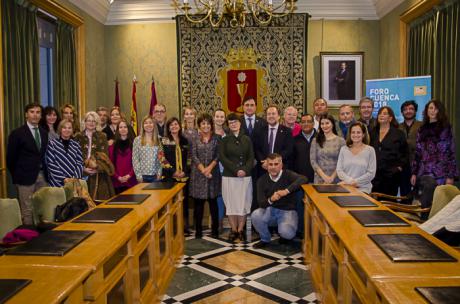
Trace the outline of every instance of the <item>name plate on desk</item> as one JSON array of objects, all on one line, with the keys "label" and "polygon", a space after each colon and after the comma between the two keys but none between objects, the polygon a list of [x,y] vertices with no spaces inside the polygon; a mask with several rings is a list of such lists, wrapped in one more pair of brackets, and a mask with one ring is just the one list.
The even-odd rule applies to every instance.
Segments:
[{"label": "name plate on desk", "polygon": [[326,184],[328,185],[313,185],[314,188],[317,192],[322,193],[350,193],[348,190],[343,187],[339,185],[332,185]]},{"label": "name plate on desk", "polygon": [[176,184],[177,183],[172,181],[169,181],[165,182],[154,182],[149,184],[142,189],[143,190],[167,190],[173,188]]},{"label": "name plate on desk", "polygon": [[436,245],[419,234],[371,234],[368,235],[385,254],[394,262],[456,262],[457,260]]},{"label": "name plate on desk", "polygon": [[377,207],[377,205],[365,197],[363,196],[329,196],[328,198],[335,202],[335,203],[341,207]]},{"label": "name plate on desk", "polygon": [[120,194],[107,202],[108,205],[137,205],[142,203],[151,195],[147,194]]},{"label": "name plate on desk", "polygon": [[453,287],[419,287],[415,288],[429,303],[436,304],[456,304],[460,303],[460,286],[455,286]]},{"label": "name plate on desk", "polygon": [[77,223],[115,223],[120,219],[133,210],[132,208],[95,208],[95,209],[72,221],[72,222]]},{"label": "name plate on desk", "polygon": [[410,224],[406,222],[391,212],[387,210],[354,210],[349,212],[356,220],[366,227],[380,227],[401,226],[410,226]]},{"label": "name plate on desk", "polygon": [[25,244],[12,249],[4,253],[7,255],[26,255],[63,256],[92,234],[95,232],[93,231],[62,230],[52,230],[45,232],[38,237],[33,239]]},{"label": "name plate on desk", "polygon": [[0,304],[6,303],[7,301],[25,287],[32,282],[31,280],[19,279],[0,279]]}]

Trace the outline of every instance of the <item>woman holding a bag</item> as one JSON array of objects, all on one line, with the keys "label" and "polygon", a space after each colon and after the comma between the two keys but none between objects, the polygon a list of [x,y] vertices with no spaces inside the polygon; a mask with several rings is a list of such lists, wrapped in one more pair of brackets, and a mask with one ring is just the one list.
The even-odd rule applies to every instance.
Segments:
[{"label": "woman holding a bag", "polygon": [[98,200],[105,200],[115,195],[115,193],[110,176],[114,174],[114,168],[108,156],[108,145],[106,136],[100,129],[100,120],[99,115],[95,112],[91,111],[91,112],[86,113],[82,124],[82,131],[76,135],[76,139],[80,144],[84,161],[84,172],[88,177],[88,189],[93,199]]}]

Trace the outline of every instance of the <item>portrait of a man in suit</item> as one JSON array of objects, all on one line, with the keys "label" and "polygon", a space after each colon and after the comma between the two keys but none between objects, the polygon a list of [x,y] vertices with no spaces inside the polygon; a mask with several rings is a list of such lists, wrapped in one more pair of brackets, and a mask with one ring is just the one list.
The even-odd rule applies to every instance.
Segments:
[{"label": "portrait of a man in suit", "polygon": [[342,100],[355,100],[355,61],[329,61],[329,72],[330,78],[329,94],[331,99]]}]

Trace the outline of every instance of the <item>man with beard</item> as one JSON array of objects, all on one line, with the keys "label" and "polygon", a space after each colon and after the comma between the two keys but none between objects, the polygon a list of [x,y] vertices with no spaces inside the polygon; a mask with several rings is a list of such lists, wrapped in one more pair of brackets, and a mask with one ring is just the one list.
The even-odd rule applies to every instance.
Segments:
[{"label": "man with beard", "polygon": [[418,130],[422,124],[422,122],[416,120],[416,116],[418,105],[414,100],[410,100],[404,102],[401,106],[401,112],[404,118],[403,122],[399,124],[399,129],[405,133],[409,149],[409,161],[408,166],[404,167],[401,175],[400,194],[403,196],[407,195],[411,190],[411,185],[410,181],[411,171],[410,165],[414,159],[416,144],[416,139]]}]

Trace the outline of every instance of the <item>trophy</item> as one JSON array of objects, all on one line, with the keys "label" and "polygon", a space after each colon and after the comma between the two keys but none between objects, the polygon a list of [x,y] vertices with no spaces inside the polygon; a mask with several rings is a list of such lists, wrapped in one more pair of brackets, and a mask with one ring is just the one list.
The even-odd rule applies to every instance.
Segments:
[{"label": "trophy", "polygon": [[240,105],[237,109],[237,112],[241,113],[245,112],[243,110],[243,104],[244,98],[247,92],[248,84],[249,83],[238,83],[236,84],[238,92],[238,93],[241,99],[241,101]]}]

